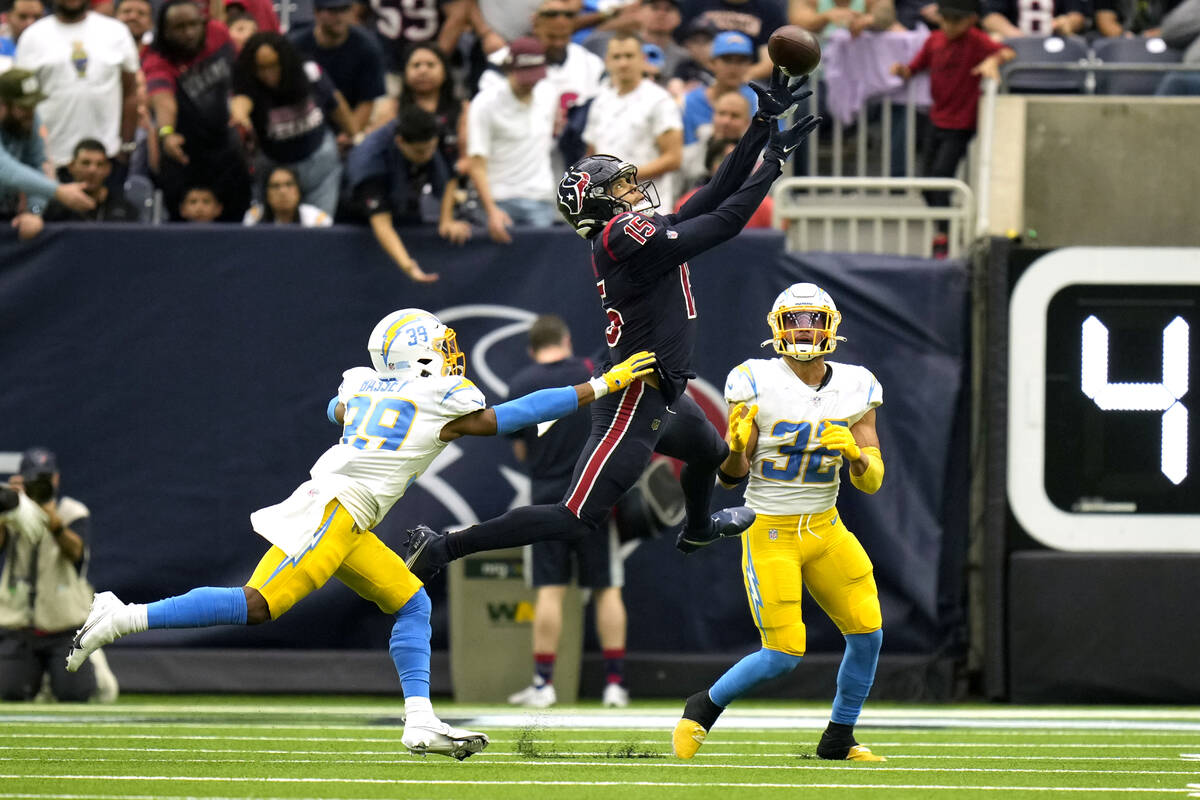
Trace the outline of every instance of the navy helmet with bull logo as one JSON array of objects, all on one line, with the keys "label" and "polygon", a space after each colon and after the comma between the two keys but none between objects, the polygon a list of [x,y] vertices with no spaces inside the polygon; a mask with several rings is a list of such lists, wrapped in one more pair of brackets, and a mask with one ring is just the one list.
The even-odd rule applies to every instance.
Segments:
[{"label": "navy helmet with bull logo", "polygon": [[[658,206],[659,198],[653,182],[649,180],[637,184],[637,166],[610,155],[593,155],[582,158],[568,167],[558,185],[558,210],[583,238],[590,238],[598,234],[613,217],[629,211],[649,211]],[[611,185],[621,178],[626,179],[637,188],[618,196],[613,194]],[[643,196],[635,201],[623,199],[634,191]]]}]

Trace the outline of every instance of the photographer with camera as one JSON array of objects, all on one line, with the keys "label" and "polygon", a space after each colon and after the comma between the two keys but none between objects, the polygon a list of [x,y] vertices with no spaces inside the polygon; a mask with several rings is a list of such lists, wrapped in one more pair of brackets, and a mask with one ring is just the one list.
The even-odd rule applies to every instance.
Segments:
[{"label": "photographer with camera", "polygon": [[[20,472],[6,484],[0,483],[0,698],[7,700],[31,700],[40,692],[45,674],[49,676],[49,692],[58,700],[84,702],[98,693],[97,671],[91,664],[75,674],[66,672],[65,661],[75,630],[86,620],[94,592],[87,579],[90,512],[82,502],[59,494],[60,477],[54,453],[44,448],[32,448],[21,455]],[[116,699],[116,685],[106,665],[102,666],[104,690],[100,699]]]}]

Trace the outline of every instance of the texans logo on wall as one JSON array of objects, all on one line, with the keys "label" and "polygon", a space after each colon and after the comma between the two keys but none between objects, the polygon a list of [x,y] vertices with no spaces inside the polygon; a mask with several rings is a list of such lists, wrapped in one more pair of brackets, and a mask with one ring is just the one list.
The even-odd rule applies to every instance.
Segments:
[{"label": "texans logo on wall", "polygon": [[582,209],[583,192],[590,183],[590,173],[572,169],[564,176],[559,185],[559,203],[566,208],[569,213],[576,214],[580,213]]}]

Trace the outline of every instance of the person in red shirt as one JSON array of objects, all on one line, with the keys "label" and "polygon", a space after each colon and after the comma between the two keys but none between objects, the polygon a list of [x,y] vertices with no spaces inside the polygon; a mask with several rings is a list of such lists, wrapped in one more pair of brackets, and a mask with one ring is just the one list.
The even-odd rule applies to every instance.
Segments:
[{"label": "person in red shirt", "polygon": [[[978,0],[938,0],[938,11],[941,18],[941,28],[930,35],[919,52],[909,64],[895,63],[891,69],[891,73],[906,80],[916,73],[928,69],[930,73],[932,101],[930,116],[932,127],[922,158],[922,174],[928,177],[954,177],[976,129],[981,77],[999,80],[999,66],[1015,57],[1013,50],[993,40],[978,27]],[[947,248],[946,223],[939,222],[939,232],[934,241],[934,257],[944,257]],[[948,192],[925,192],[926,203],[931,206],[948,206]]]}]

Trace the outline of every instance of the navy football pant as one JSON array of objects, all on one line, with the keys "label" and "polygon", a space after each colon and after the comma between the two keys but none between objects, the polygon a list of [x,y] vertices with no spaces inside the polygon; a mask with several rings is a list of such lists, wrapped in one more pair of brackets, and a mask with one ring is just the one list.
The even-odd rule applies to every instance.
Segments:
[{"label": "navy football pant", "polygon": [[578,461],[570,487],[560,504],[522,507],[447,537],[447,547],[452,560],[476,552],[519,546],[545,540],[572,539],[597,530],[619,498],[638,481],[655,451],[686,462],[680,477],[685,497],[689,527],[705,531],[709,526],[709,507],[716,470],[728,454],[727,444],[693,399],[682,394],[669,409],[658,389],[639,381],[623,392],[609,395],[592,404],[592,429],[589,441]]}]

